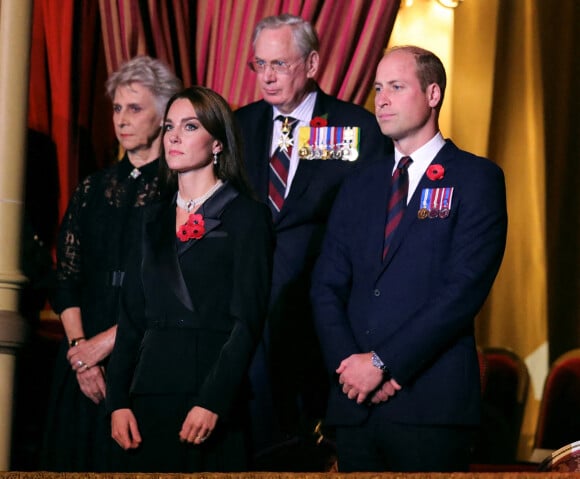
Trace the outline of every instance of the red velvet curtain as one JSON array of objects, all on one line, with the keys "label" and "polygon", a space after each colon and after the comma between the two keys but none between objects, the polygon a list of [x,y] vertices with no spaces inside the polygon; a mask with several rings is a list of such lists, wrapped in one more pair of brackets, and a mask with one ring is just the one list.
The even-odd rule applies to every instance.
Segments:
[{"label": "red velvet curtain", "polygon": [[190,46],[194,42],[191,25],[196,25],[191,16],[194,12],[194,2],[187,0],[150,0],[139,2],[132,0],[99,0],[99,7],[102,25],[102,35],[106,58],[107,69],[109,73],[114,71],[126,60],[136,55],[147,54],[161,59],[167,63],[183,81],[187,85],[194,83],[192,75],[194,59],[190,51]]},{"label": "red velvet curtain", "polygon": [[[70,192],[77,184],[80,177],[103,165],[95,159],[103,156],[103,147],[114,137],[110,130],[100,128],[104,121],[110,123],[110,107],[104,109],[105,101],[103,83],[107,72],[104,68],[98,9],[98,5],[91,1],[61,0],[57,2],[50,0],[34,0],[29,88],[28,128],[51,140],[56,149],[59,185],[54,185],[54,191],[61,191],[58,200],[58,210],[62,216],[68,202]],[[28,145],[30,150],[39,145]],[[37,134],[33,141],[39,139]]]},{"label": "red velvet curtain", "polygon": [[[62,161],[58,161],[58,175],[62,185],[68,185],[76,180],[78,169],[77,156],[72,132],[73,128],[72,114],[73,92],[71,86],[72,74],[74,1],[70,0],[55,3],[48,0],[38,0],[34,2],[30,73],[29,128],[40,132],[51,137],[55,143],[57,156]],[[68,195],[62,195],[58,210],[62,212]]]},{"label": "red velvet curtain", "polygon": [[221,93],[235,108],[260,98],[254,75],[246,66],[252,52],[251,37],[254,26],[264,16],[287,12],[302,16],[312,22],[320,35],[322,68],[318,80],[324,90],[343,99],[363,104],[371,87],[376,65],[387,43],[401,0],[249,0],[243,1],[223,0],[101,0],[97,3],[91,0],[35,0],[30,92],[29,125],[50,136],[57,146],[60,187],[59,213],[64,212],[70,193],[82,176],[106,164],[114,139],[112,132],[109,101],[104,97],[104,82],[108,73],[115,70],[123,61],[138,54],[148,54],[166,61],[184,81],[185,85],[196,83],[210,87]]},{"label": "red velvet curtain", "polygon": [[254,27],[262,17],[286,12],[303,17],[314,25],[319,35],[321,44],[321,70],[318,80],[324,90],[345,100],[364,104],[373,81],[376,66],[388,41],[399,6],[400,0],[349,0],[335,1],[313,0],[258,0],[236,3],[236,8],[231,8],[231,3],[223,0],[199,2],[197,11],[198,25],[195,44],[197,77],[199,82],[218,91],[234,106],[240,106],[261,98],[254,75],[246,66],[252,52],[251,39]]}]

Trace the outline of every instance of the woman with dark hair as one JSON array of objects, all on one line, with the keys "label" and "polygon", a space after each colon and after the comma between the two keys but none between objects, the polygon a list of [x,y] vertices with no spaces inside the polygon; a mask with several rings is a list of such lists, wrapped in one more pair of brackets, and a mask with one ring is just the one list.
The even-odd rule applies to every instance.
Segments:
[{"label": "woman with dark hair", "polygon": [[118,330],[107,379],[108,391],[107,404],[111,414],[112,436],[126,452],[117,470],[152,472],[238,471],[248,469],[248,368],[263,327],[269,295],[273,241],[270,210],[252,198],[243,170],[237,130],[232,112],[223,98],[211,90],[197,86],[185,90],[170,99],[165,113],[160,176],[165,194],[162,201],[143,210],[142,237],[135,245],[127,270],[122,296]]},{"label": "woman with dark hair", "polygon": [[163,115],[168,99],[183,88],[181,82],[163,62],[147,56],[138,56],[126,62],[110,75],[106,83],[106,91],[112,102],[112,118],[116,136],[124,155],[122,160],[85,178],[74,191],[61,224],[57,247],[56,290],[51,301],[53,309],[59,314],[66,336],[56,361],[40,467],[45,470],[64,471],[108,471],[114,442],[110,439],[109,420],[104,405],[106,393],[105,380],[108,359],[113,347],[117,326],[119,295],[124,276],[126,256],[141,232],[133,214],[159,197],[158,164]]}]

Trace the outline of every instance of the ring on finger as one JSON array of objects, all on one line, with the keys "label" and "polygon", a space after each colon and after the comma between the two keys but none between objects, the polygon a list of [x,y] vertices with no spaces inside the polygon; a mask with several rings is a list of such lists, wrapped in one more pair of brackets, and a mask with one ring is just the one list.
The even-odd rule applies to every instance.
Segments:
[{"label": "ring on finger", "polygon": [[79,368],[85,365],[85,363],[83,361],[79,360],[76,363],[76,364]]}]

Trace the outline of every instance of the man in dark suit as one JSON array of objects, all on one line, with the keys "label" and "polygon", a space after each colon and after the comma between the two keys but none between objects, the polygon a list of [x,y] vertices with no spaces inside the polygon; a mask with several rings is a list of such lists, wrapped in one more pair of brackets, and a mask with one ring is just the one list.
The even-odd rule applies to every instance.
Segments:
[{"label": "man in dark suit", "polygon": [[[253,40],[254,56],[248,65],[256,74],[264,99],[236,111],[244,141],[244,157],[250,180],[259,198],[271,206],[277,242],[275,252],[270,312],[262,349],[257,352],[252,371],[256,400],[255,426],[256,444],[259,448],[303,431],[312,431],[315,421],[324,415],[328,385],[318,342],[313,324],[309,294],[311,272],[319,251],[331,206],[342,180],[361,165],[386,156],[392,149],[391,142],[382,135],[372,114],[359,106],[341,101],[324,93],[314,80],[319,68],[318,39],[312,25],[299,17],[285,14],[263,19],[256,27]],[[286,165],[278,164],[276,174],[281,182],[276,187],[271,176],[272,160],[280,150],[284,152]],[[314,125],[328,128],[311,128],[306,139],[300,140],[301,128]],[[273,396],[274,412],[268,411],[270,391]]]},{"label": "man in dark suit", "polygon": [[376,117],[382,132],[392,138],[396,153],[387,161],[369,167],[345,181],[333,207],[325,240],[313,277],[312,299],[316,324],[327,368],[332,378],[326,421],[337,426],[338,467],[342,471],[441,471],[464,470],[468,467],[471,439],[480,417],[480,382],[474,334],[474,318],[488,294],[504,254],[507,225],[504,176],[500,168],[488,160],[458,149],[450,140],[443,140],[437,122],[445,88],[445,70],[440,60],[431,52],[415,47],[402,47],[389,50],[378,65],[375,88]]}]

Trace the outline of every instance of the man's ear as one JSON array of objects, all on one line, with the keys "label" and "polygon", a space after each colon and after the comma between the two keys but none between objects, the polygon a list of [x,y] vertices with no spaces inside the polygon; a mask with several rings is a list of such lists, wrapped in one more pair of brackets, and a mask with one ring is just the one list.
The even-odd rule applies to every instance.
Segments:
[{"label": "man's ear", "polygon": [[430,108],[437,108],[440,106],[441,98],[441,90],[439,84],[433,83],[427,86],[426,93]]},{"label": "man's ear", "polygon": [[318,70],[319,66],[319,55],[317,51],[313,51],[309,53],[309,54],[306,60],[306,73],[308,78],[314,78]]}]

